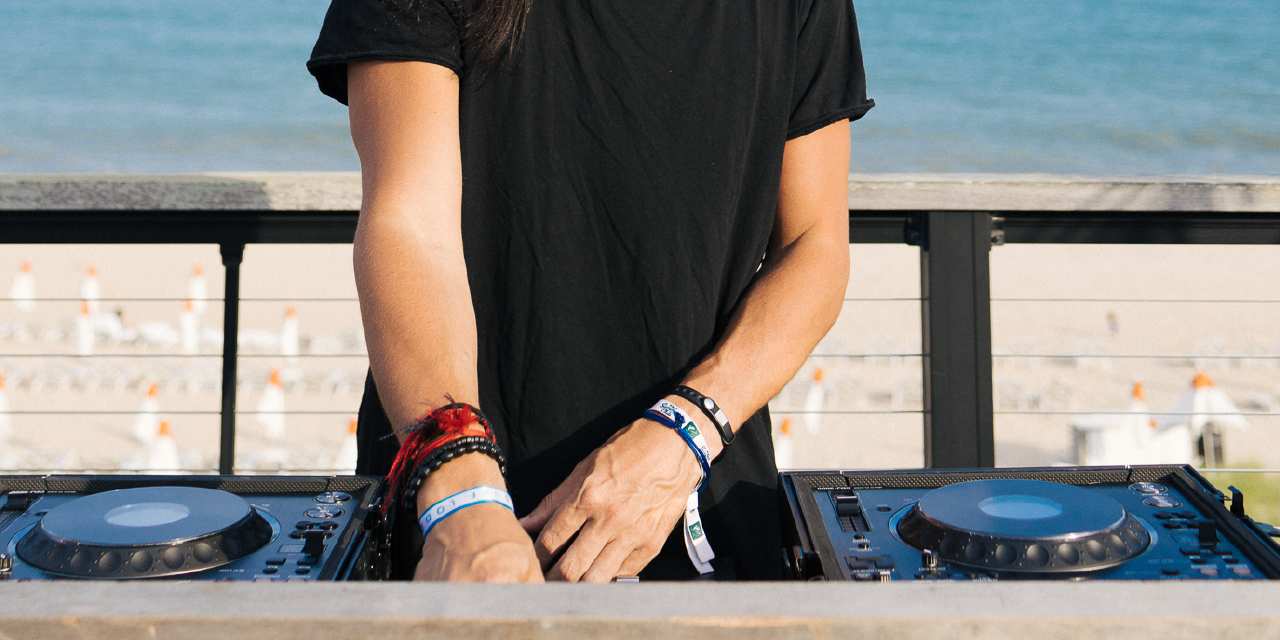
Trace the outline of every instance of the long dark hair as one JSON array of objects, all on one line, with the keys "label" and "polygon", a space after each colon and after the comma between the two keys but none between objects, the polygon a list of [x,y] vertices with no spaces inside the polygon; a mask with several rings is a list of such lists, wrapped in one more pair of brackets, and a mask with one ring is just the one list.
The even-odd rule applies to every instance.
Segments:
[{"label": "long dark hair", "polygon": [[463,42],[468,69],[474,72],[483,73],[500,61],[512,63],[519,49],[528,12],[533,0],[457,0],[465,16]]}]

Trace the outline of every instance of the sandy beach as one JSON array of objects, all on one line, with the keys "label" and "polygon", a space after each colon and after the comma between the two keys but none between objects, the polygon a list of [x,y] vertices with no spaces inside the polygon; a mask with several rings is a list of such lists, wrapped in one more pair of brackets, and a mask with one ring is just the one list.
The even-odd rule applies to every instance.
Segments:
[{"label": "sandy beach", "polygon": [[[1280,248],[1260,246],[1157,246],[1009,245],[991,253],[997,461],[1002,467],[1072,463],[1071,421],[1082,414],[1126,409],[1133,381],[1142,380],[1152,410],[1166,410],[1188,386],[1200,366],[1245,414],[1251,428],[1227,430],[1224,466],[1280,468],[1280,353],[1280,281],[1266,276],[1280,271]],[[119,309],[128,327],[156,321],[176,326],[194,266],[202,265],[211,297],[220,297],[224,282],[217,249],[211,246],[7,246],[0,261],[0,285],[7,286],[23,261],[30,261],[39,299],[33,312],[20,312],[12,301],[0,304],[0,373],[4,374],[12,434],[0,450],[3,471],[137,468],[145,463],[148,449],[133,436],[133,423],[151,382],[157,383],[160,412],[169,422],[185,470],[212,470],[217,461],[219,345],[204,342],[198,356],[182,356],[175,345],[114,344],[99,338],[91,358],[71,355],[82,281],[90,266],[97,268],[104,313]],[[242,353],[239,368],[237,467],[242,472],[330,468],[358,405],[365,366],[349,245],[250,245],[243,265],[241,321]],[[853,244],[849,299],[835,328],[796,377],[771,403],[777,427],[789,417],[795,468],[908,468],[922,465],[921,374],[919,354],[919,267],[915,247]],[[284,372],[285,426],[283,441],[272,442],[255,414],[273,369]],[[296,307],[301,356],[287,360],[269,339],[280,334],[286,308]],[[206,333],[221,332],[222,306],[214,300],[199,320]],[[814,408],[811,388],[817,368],[823,368],[822,414],[788,413]]]}]

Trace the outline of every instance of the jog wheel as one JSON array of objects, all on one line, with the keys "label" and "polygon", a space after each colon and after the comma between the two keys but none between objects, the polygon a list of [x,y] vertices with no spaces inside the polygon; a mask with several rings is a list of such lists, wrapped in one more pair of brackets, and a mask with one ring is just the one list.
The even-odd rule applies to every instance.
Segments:
[{"label": "jog wheel", "polygon": [[1151,533],[1118,502],[1100,493],[1076,486],[1034,480],[990,479],[953,484],[928,492],[898,520],[896,530],[903,541],[921,550],[934,550],[941,558],[960,565],[1002,572],[1025,573],[1061,573],[1094,571],[1116,566],[1141,554],[1151,542]]},{"label": "jog wheel", "polygon": [[172,576],[216,568],[253,553],[268,543],[274,535],[271,524],[241,497],[223,491],[188,487],[148,487],[104,492],[80,498],[55,507],[17,543],[16,552],[23,561],[44,572],[65,577],[121,579]]}]

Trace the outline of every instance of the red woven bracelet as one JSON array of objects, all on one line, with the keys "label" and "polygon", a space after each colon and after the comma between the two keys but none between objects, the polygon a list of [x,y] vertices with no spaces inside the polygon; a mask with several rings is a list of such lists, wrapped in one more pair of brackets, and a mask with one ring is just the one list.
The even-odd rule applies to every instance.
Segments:
[{"label": "red woven bracelet", "polygon": [[480,436],[496,442],[493,432],[487,420],[477,408],[463,403],[454,403],[434,410],[424,417],[419,419],[410,427],[411,431],[406,435],[387,476],[389,489],[388,498],[382,506],[384,514],[392,502],[398,502],[409,476],[419,464],[434,451],[451,441],[468,436]]}]

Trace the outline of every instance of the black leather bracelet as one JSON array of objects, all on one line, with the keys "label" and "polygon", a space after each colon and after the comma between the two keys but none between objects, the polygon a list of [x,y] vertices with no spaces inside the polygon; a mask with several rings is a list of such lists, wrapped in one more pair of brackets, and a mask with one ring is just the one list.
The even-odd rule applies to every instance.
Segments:
[{"label": "black leather bracelet", "polygon": [[456,458],[469,453],[483,453],[494,459],[498,464],[501,472],[505,477],[506,467],[506,459],[497,444],[489,438],[481,436],[468,436],[451,441],[432,452],[415,468],[409,479],[403,492],[402,504],[408,508],[412,508],[416,501],[416,494],[427,477],[446,463]]},{"label": "black leather bracelet", "polygon": [[675,395],[681,396],[694,404],[712,421],[720,435],[722,442],[726,447],[732,443],[735,436],[726,414],[712,399],[685,385],[679,385],[671,392]]}]

